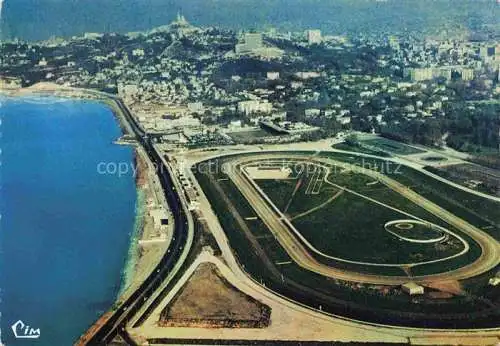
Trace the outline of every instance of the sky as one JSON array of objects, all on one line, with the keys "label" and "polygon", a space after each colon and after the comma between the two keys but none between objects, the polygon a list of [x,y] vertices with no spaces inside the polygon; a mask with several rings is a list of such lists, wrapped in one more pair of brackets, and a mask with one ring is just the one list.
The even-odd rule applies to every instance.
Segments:
[{"label": "sky", "polygon": [[500,17],[500,6],[496,0],[366,0],[4,0],[2,15],[0,25],[2,37],[29,40],[43,40],[52,36],[68,37],[86,32],[119,32],[140,31],[167,24],[181,11],[191,23],[198,25],[207,26],[213,25],[237,29],[263,28],[271,25],[293,31],[311,28],[318,28],[332,34],[340,34],[355,31],[411,31],[423,29],[446,23],[474,26],[483,23],[496,23]]}]

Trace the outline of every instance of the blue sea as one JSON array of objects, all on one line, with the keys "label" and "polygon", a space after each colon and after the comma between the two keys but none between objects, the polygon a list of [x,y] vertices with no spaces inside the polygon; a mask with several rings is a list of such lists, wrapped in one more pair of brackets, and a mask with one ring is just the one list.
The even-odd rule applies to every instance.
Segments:
[{"label": "blue sea", "polygon": [[[132,170],[120,176],[113,172],[113,164],[122,162],[130,165],[133,161],[133,148],[112,144],[122,133],[110,109],[97,102],[52,98],[53,97],[8,98],[0,96],[1,131],[0,204],[0,305],[1,341],[7,345],[36,345],[57,346],[71,345],[96,320],[112,306],[123,283],[123,274],[135,218],[136,189]],[[35,329],[40,329],[41,336],[37,339],[16,339],[10,326],[19,320]],[[96,167],[104,167],[103,162],[107,164],[108,171]]]}]

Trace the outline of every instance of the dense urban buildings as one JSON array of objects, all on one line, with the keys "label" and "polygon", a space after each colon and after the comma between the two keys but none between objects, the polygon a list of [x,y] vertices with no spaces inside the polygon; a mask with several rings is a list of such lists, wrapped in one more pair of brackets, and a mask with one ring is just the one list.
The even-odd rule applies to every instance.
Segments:
[{"label": "dense urban buildings", "polygon": [[[500,89],[498,82],[500,55],[499,43],[448,39],[444,40],[398,36],[376,37],[361,35],[353,37],[323,36],[321,30],[311,29],[303,33],[282,33],[278,31],[237,33],[215,28],[200,28],[192,26],[180,13],[172,24],[146,33],[133,33],[128,35],[87,33],[69,40],[55,39],[39,43],[7,42],[2,45],[2,67],[3,83],[26,86],[42,81],[77,87],[93,88],[118,94],[135,109],[146,126],[161,132],[169,129],[193,127],[202,134],[213,127],[219,133],[235,131],[235,123],[226,127],[232,120],[241,120],[241,128],[250,130],[273,117],[273,112],[286,114],[286,120],[320,127],[315,136],[328,136],[340,131],[355,130],[380,133],[423,144],[440,145],[445,134],[453,147],[473,148],[498,146],[493,135],[482,135],[466,142],[457,139],[462,135],[449,128],[449,121],[456,121],[453,109],[462,103],[471,113],[484,112],[489,106],[477,102],[499,97]],[[422,129],[419,137],[405,135],[407,126],[417,126]],[[252,139],[256,141],[285,141],[291,138],[272,136]],[[497,120],[490,117],[487,127],[493,131]],[[199,102],[204,106],[187,106]]]}]

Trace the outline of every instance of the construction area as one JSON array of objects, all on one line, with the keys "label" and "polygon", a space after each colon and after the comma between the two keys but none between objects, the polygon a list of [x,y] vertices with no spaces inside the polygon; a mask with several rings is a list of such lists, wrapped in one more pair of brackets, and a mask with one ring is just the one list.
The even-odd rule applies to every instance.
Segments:
[{"label": "construction area", "polygon": [[218,328],[262,328],[269,325],[271,312],[270,308],[238,290],[224,279],[215,265],[211,263],[201,263],[178,294],[163,311],[160,316],[159,326]]}]

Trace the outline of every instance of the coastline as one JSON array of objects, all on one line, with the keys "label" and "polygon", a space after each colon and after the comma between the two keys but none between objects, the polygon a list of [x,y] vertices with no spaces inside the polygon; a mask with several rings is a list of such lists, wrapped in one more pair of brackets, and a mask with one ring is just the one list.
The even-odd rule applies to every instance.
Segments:
[{"label": "coastline", "polygon": [[[134,286],[137,286],[140,269],[143,255],[139,242],[143,238],[145,226],[149,223],[146,216],[148,212],[148,199],[151,198],[151,193],[148,189],[148,178],[149,174],[147,164],[141,156],[139,148],[132,144],[125,144],[134,147],[134,163],[137,175],[134,177],[136,186],[136,190],[135,215],[133,227],[130,233],[130,242],[124,266],[121,271],[121,280],[120,287],[113,305],[109,310],[112,310],[131,293]],[[116,95],[109,94],[95,90],[70,87],[48,82],[42,82],[28,87],[10,88],[0,87],[0,95],[4,95],[8,97],[44,96],[71,99],[86,100],[99,102],[111,110],[121,130],[122,135],[131,134],[123,115],[115,100]]]},{"label": "coastline", "polygon": [[[64,283],[58,296],[33,304],[35,313],[46,309],[47,302],[53,301],[54,305],[60,307],[60,311],[68,311],[73,304],[81,308],[82,314],[60,322],[67,323],[68,329],[54,332],[54,335],[71,336],[64,343],[71,343],[102,315],[109,316],[108,312],[113,311],[117,298],[122,292],[133,272],[137,248],[137,240],[141,226],[140,212],[144,205],[137,181],[129,174],[121,180],[112,177],[100,178],[94,164],[103,160],[110,162],[126,162],[135,163],[136,146],[132,145],[128,148],[119,148],[114,140],[121,137],[125,128],[117,129],[118,121],[125,114],[119,114],[108,106],[114,101],[112,97],[103,103],[104,98],[91,96],[81,98],[83,91],[71,95],[44,91],[7,93],[0,89],[0,97],[14,107],[24,107],[12,109],[8,114],[19,123],[24,124],[25,120],[14,116],[30,112],[32,107],[43,111],[31,128],[40,129],[40,124],[50,127],[48,134],[40,133],[40,140],[47,140],[57,146],[61,143],[67,145],[69,156],[76,165],[68,161],[71,169],[80,168],[70,173],[80,174],[85,179],[75,180],[68,174],[64,174],[64,178],[58,179],[60,172],[66,172],[63,164],[55,154],[48,166],[55,167],[54,173],[46,170],[47,180],[55,176],[64,192],[67,188],[76,192],[71,195],[72,200],[65,204],[64,200],[50,204],[43,210],[57,210],[62,207],[61,219],[72,217],[74,210],[84,210],[86,201],[102,197],[89,205],[89,211],[94,205],[98,206],[98,212],[84,215],[86,221],[82,225],[74,224],[76,238],[66,233],[58,237],[60,241],[52,254],[58,257],[65,256],[64,260],[41,262],[39,267],[49,269],[50,281],[42,281],[40,286],[58,282]],[[97,243],[97,256],[103,255],[97,266],[93,262],[94,258],[78,255],[89,251],[87,244]],[[78,133],[87,141],[74,151],[72,138],[72,129],[79,129]],[[66,229],[57,222],[51,231],[60,232]],[[38,150],[33,158],[29,155],[32,150],[26,152],[30,160],[42,157]],[[74,284],[75,277],[81,279],[82,283],[77,283],[75,289],[71,289],[69,284]],[[76,275],[66,276],[70,268],[77,268]],[[56,129],[59,136],[52,139],[52,131]],[[26,319],[30,319],[31,310],[26,309]],[[37,227],[24,227],[20,224],[20,231]],[[62,239],[70,241],[70,245],[63,245]],[[86,124],[91,127],[74,127],[80,124]],[[20,128],[22,134],[28,134],[24,127]],[[59,114],[64,123],[59,127]],[[84,233],[85,227],[91,227],[91,231]],[[35,204],[34,215],[40,210]],[[30,200],[31,191],[27,191],[27,199]],[[46,295],[57,294],[55,289]],[[9,286],[12,293],[17,286]],[[43,294],[43,290],[29,295]],[[73,190],[74,181],[80,181]],[[88,188],[78,184],[86,184],[90,182]],[[48,329],[46,325],[39,324],[41,328]],[[6,306],[6,312],[10,312],[11,307]],[[28,285],[33,291],[38,288]],[[101,186],[93,183],[102,181]],[[60,153],[56,149],[49,152]],[[50,119],[53,112],[55,120]],[[15,149],[8,152],[16,154]],[[55,195],[60,199],[66,197]],[[37,148],[45,148],[42,144]],[[86,160],[88,152],[90,160]],[[84,252],[79,251],[84,246]]]},{"label": "coastline", "polygon": [[71,87],[49,82],[40,82],[28,87],[21,87],[17,88],[13,87],[6,87],[0,84],[0,95],[4,95],[8,97],[39,96],[43,97],[44,96],[68,99],[88,100],[92,101],[99,102],[108,107],[113,113],[117,121],[122,132],[122,135],[131,134],[131,131],[120,109],[116,103],[116,98],[119,96],[95,90]]},{"label": "coastline", "polygon": [[118,301],[123,294],[132,286],[136,272],[140,257],[139,241],[143,235],[145,214],[147,212],[146,207],[146,191],[144,187],[144,182],[141,181],[145,168],[142,163],[138,163],[138,158],[137,148],[134,151],[134,164],[136,168],[137,176],[135,177],[136,191],[135,217],[133,229],[130,235],[130,243],[124,267],[122,271],[122,280],[119,292],[118,292],[116,300]]},{"label": "coastline", "polygon": [[156,210],[163,205],[162,196],[160,197],[158,192],[159,182],[155,181],[156,175],[154,171],[154,167],[149,165],[147,155],[140,147],[135,147],[135,164],[137,175],[135,178],[137,189],[138,197],[136,205],[136,213],[135,232],[131,238],[131,245],[129,251],[126,265],[124,269],[124,283],[117,300],[119,302],[126,298],[131,293],[149,276],[165,253],[170,242],[166,233],[164,238],[158,235],[162,232],[155,225],[155,223],[150,211]]},{"label": "coastline", "polygon": [[113,95],[107,95],[104,93],[94,90],[76,88],[58,85],[58,84],[46,82],[41,82],[28,87],[10,88],[2,87],[0,84],[0,94],[2,94],[11,97],[15,97],[32,96],[36,95],[41,96],[50,96],[60,98],[65,98],[99,100],[103,100],[106,96],[110,97]]},{"label": "coastline", "polygon": [[134,289],[138,280],[139,267],[141,263],[142,253],[139,241],[144,238],[145,229],[148,223],[147,217],[148,209],[148,199],[150,198],[147,186],[148,184],[148,168],[137,147],[134,152],[134,163],[137,174],[135,177],[136,190],[137,196],[136,200],[134,228],[131,233],[130,240],[130,244],[125,264],[122,273],[122,281],[120,289],[117,295],[116,301],[120,302],[124,296]]}]

